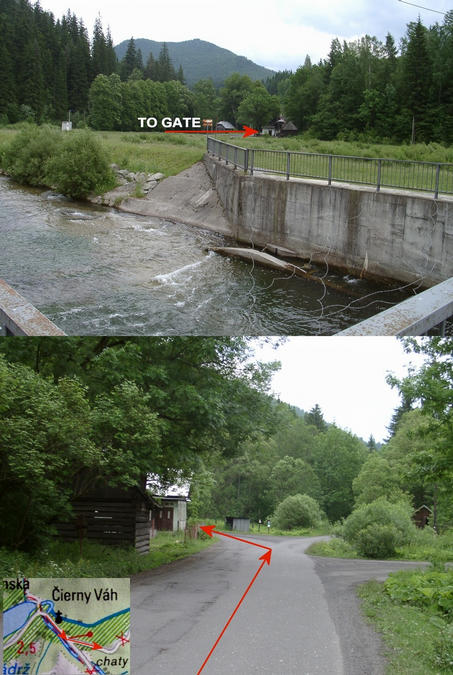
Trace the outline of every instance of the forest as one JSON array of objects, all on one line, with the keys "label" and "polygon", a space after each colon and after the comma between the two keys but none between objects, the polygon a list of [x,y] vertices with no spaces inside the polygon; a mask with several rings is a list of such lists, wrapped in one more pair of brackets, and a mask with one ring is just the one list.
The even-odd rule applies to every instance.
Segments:
[{"label": "forest", "polygon": [[379,446],[371,435],[367,442],[325,420],[318,404],[307,413],[282,402],[269,393],[270,381],[279,363],[262,364],[254,361],[251,338],[102,338],[9,338],[0,341],[0,402],[1,510],[9,516],[0,520],[0,539],[6,548],[32,551],[44,545],[59,519],[70,516],[70,499],[106,478],[111,485],[133,486],[144,475],[158,477],[159,486],[190,483],[190,518],[196,523],[205,518],[223,519],[226,515],[246,516],[256,523],[270,518],[283,530],[348,522],[369,507],[408,514],[423,504],[430,506],[433,516],[429,524],[437,531],[445,531],[453,524],[453,504],[451,492],[453,347],[451,339],[406,342],[407,349],[422,350],[427,359],[424,367],[399,381],[388,381],[401,392],[402,402],[393,415],[386,444]]},{"label": "forest", "polygon": [[189,89],[185,84],[182,68],[174,69],[165,42],[157,59],[150,55],[146,64],[132,37],[123,59],[118,63],[109,29],[104,31],[99,17],[90,38],[82,20],[69,11],[61,19],[26,0],[0,0],[0,56],[2,64],[0,75],[0,125],[22,121],[59,123],[66,118],[70,109],[74,125],[109,130],[137,130],[137,116],[183,115],[227,119],[236,125],[245,124],[261,127],[282,113],[294,122],[300,131],[321,139],[356,140],[362,138],[400,143],[418,142],[451,144],[453,140],[453,10],[447,13],[442,23],[425,26],[420,19],[407,25],[406,33],[399,46],[389,33],[383,42],[369,35],[347,43],[334,38],[328,57],[315,64],[301,54],[301,66],[294,72],[282,71],[263,82],[232,72],[218,88],[209,78],[199,80]]}]

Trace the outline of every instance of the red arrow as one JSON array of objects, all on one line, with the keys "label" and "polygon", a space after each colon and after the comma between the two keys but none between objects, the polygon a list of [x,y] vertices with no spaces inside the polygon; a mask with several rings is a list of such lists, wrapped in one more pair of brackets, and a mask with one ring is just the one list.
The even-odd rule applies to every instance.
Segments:
[{"label": "red arrow", "polygon": [[243,133],[243,139],[248,137],[259,133],[258,131],[247,126],[243,124],[243,129],[241,130],[188,130],[165,130],[165,133],[200,133],[205,134],[234,133]]},{"label": "red arrow", "polygon": [[264,554],[258,559],[263,561],[260,566],[234,610],[224,627],[209,653],[196,675],[200,675],[212,654],[220,641],[222,637],[232,620],[237,611],[257,578],[262,569],[266,563],[270,566],[271,555],[272,551],[270,548],[267,553]]},{"label": "red arrow", "polygon": [[272,549],[269,547],[247,540],[225,533],[215,530],[215,524],[210,526],[200,526],[200,528],[207,534],[212,537],[214,533],[246,543],[252,545],[271,551]]},{"label": "red arrow", "polygon": [[102,649],[102,646],[94,642],[95,643],[90,643],[69,637],[67,640],[76,643],[86,646],[90,647],[94,650]]},{"label": "red arrow", "polygon": [[88,633],[80,635],[72,636],[69,638],[67,639],[72,640],[77,638],[88,637],[92,637],[94,632],[90,631]]}]

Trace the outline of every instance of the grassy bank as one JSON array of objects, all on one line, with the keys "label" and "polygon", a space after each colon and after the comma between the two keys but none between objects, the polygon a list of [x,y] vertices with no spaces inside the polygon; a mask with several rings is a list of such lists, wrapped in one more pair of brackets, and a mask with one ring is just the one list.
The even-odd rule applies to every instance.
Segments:
[{"label": "grassy bank", "polygon": [[[317,528],[299,528],[291,530],[282,530],[272,526],[268,528],[265,521],[260,525],[256,523],[251,523],[249,534],[255,534],[261,536],[291,536],[312,537],[331,534],[332,529],[331,524],[323,524]],[[225,526],[225,521],[220,519],[204,519],[202,525],[215,525],[216,530],[223,532],[231,533],[240,537],[244,533],[232,531]]]},{"label": "grassy bank", "polygon": [[[397,548],[396,553],[393,559],[404,560],[412,560],[429,561],[435,563],[444,563],[449,561],[453,561],[453,529],[441,535],[437,535],[431,530],[427,529],[417,531],[415,536],[411,542]],[[307,551],[308,554],[328,557],[347,558],[357,558],[361,557],[355,548],[341,537],[335,537],[326,542],[317,542],[311,545]]]},{"label": "grassy bank", "polygon": [[[381,633],[386,647],[387,666],[386,671],[389,675],[433,675],[446,672],[453,672],[453,626],[445,614],[440,615],[431,608],[423,608],[393,600],[385,591],[384,584],[372,581],[359,588],[358,592],[362,602],[362,611],[377,631]],[[411,574],[405,572],[406,577]]]},{"label": "grassy bank", "polygon": [[[206,136],[201,134],[167,134],[163,132],[111,132],[97,131],[93,134],[100,140],[110,162],[135,172],[161,172],[168,176],[177,174],[201,159],[206,149]],[[453,147],[445,147],[439,144],[390,145],[364,142],[324,141],[303,135],[290,138],[252,137],[244,140],[240,134],[228,136],[218,135],[218,139],[245,147],[260,149],[285,150],[350,156],[453,163]],[[0,162],[2,151],[24,123],[0,128]]]},{"label": "grassy bank", "polygon": [[4,549],[0,549],[0,577],[127,577],[162,565],[198,552],[211,545],[212,539],[205,537],[184,540],[184,533],[170,533],[162,532],[151,540],[150,552],[143,556],[131,548],[125,549],[105,546],[101,544],[84,542],[81,551],[78,543],[52,542],[47,549],[33,555]]},{"label": "grassy bank", "polygon": [[[160,133],[130,132],[107,132],[95,131],[94,136],[100,142],[109,162],[134,172],[156,173],[161,172],[166,176],[175,175],[188,168],[196,162],[201,160],[206,148],[206,137],[199,135],[181,135]],[[0,128],[0,164],[2,153],[13,138],[24,125],[18,125]],[[80,133],[75,130],[72,134]]]}]

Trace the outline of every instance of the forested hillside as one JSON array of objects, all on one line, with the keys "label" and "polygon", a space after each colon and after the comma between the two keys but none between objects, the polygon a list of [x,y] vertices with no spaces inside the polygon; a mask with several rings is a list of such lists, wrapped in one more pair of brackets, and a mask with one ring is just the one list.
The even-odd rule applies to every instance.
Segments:
[{"label": "forested hillside", "polygon": [[[69,109],[76,127],[87,123],[97,129],[120,130],[138,130],[137,116],[190,115],[230,120],[235,125],[248,124],[259,128],[283,112],[301,131],[322,139],[377,140],[453,144],[453,10],[447,13],[443,22],[427,27],[419,20],[408,24],[406,34],[398,46],[389,33],[384,43],[369,35],[348,43],[333,39],[328,57],[315,64],[301,53],[301,65],[295,73],[284,71],[273,75],[244,58],[200,40],[169,44],[133,39],[120,45],[123,58],[118,62],[109,31],[104,32],[99,18],[90,39],[82,20],[70,12],[60,19],[27,0],[2,0],[0,16],[0,124],[21,121],[58,122],[66,118]],[[265,85],[254,78],[267,76]]]},{"label": "forested hillside", "polygon": [[337,39],[333,40],[328,58],[313,66],[308,58],[295,74],[279,82],[279,88],[284,97],[286,112],[301,130],[309,129],[314,135],[325,139],[353,137],[359,133],[378,137],[409,141],[412,137],[418,142],[436,141],[451,144],[453,140],[453,10],[445,16],[443,24],[437,23],[427,29],[420,20],[408,24],[406,35],[398,47],[389,33],[384,44],[374,37],[366,36],[357,41],[343,44]]},{"label": "forested hillside", "polygon": [[[136,48],[140,50],[145,64],[148,60],[150,53],[156,61],[165,43],[170,57],[177,71],[182,66],[187,85],[191,87],[198,81],[202,79],[211,79],[215,87],[220,87],[229,75],[236,73],[249,76],[253,80],[261,80],[273,76],[273,71],[257,64],[243,56],[238,55],[228,50],[206,41],[197,39],[180,42],[158,42],[148,39],[135,39]],[[119,61],[123,59],[127,51],[129,41],[123,41],[114,48]]]}]

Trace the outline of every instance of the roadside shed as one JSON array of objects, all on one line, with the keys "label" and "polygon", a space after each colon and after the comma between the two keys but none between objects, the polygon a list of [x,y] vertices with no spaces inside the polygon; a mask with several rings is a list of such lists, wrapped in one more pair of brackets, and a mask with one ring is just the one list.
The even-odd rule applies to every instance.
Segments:
[{"label": "roadside shed", "polygon": [[425,505],[421,505],[417,510],[415,510],[412,516],[416,526],[420,528],[424,528],[429,522],[429,520],[433,513],[431,509]]},{"label": "roadside shed", "polygon": [[132,546],[141,553],[149,552],[152,511],[159,505],[138,485],[130,488],[114,487],[103,484],[71,500],[74,517],[69,521],[57,524],[59,537],[67,541],[96,541],[111,546]]},{"label": "roadside shed", "polygon": [[249,532],[250,528],[250,518],[229,516],[225,518],[225,524],[226,528],[237,531],[244,532]]}]

